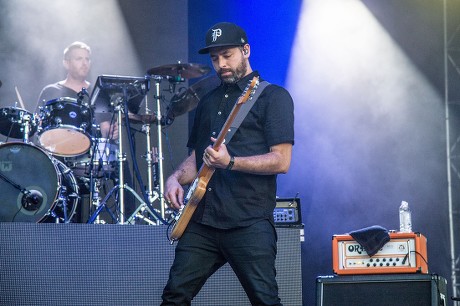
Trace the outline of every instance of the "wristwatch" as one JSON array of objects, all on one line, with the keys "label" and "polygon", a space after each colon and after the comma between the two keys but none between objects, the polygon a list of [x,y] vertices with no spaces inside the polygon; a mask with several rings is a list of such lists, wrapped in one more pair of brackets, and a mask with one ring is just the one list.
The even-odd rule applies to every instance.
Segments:
[{"label": "wristwatch", "polygon": [[229,164],[227,165],[226,170],[231,170],[233,168],[235,157],[231,155],[230,158]]}]

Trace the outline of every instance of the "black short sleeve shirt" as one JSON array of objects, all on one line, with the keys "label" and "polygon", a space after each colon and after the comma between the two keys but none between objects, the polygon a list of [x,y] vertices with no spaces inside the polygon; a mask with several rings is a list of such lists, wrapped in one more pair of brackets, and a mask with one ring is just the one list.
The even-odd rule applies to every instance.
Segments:
[{"label": "black short sleeve shirt", "polygon": [[[193,220],[217,228],[226,229],[247,226],[263,219],[273,220],[273,212],[276,202],[276,175],[256,175],[233,170],[217,169],[207,185],[207,190],[193,217]],[[237,157],[261,155],[269,152],[271,146],[283,143],[289,143],[294,144],[294,126],[293,101],[288,91],[279,86],[270,84],[263,91],[226,147],[230,154]],[[258,72],[253,72],[235,84],[231,85],[222,84],[203,98],[198,105],[191,134],[187,146],[195,151],[198,170],[203,165],[202,156],[205,148],[211,144],[210,137],[216,138],[236,102],[254,76],[258,76]]]}]

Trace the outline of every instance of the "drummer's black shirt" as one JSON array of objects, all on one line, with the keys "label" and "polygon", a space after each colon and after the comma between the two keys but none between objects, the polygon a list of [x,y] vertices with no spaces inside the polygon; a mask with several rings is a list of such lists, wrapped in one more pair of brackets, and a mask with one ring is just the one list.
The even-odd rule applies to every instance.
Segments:
[{"label": "drummer's black shirt", "polygon": [[[45,106],[46,102],[50,101],[51,100],[62,98],[68,98],[77,99],[78,97],[78,93],[72,89],[65,86],[64,86],[58,82],[53,84],[48,85],[44,88],[43,89],[40,94],[38,100],[36,112],[38,112],[40,106]],[[90,92],[91,88],[88,88],[89,93]]]},{"label": "drummer's black shirt", "polygon": [[[40,113],[40,107],[43,108],[47,103],[57,99],[63,99],[63,101],[66,101],[66,98],[75,99],[79,99],[78,95],[79,93],[70,88],[63,85],[59,82],[45,86],[42,90],[39,96],[36,109],[36,113]],[[105,121],[109,121],[113,120],[113,114],[109,113],[94,113],[94,119],[95,123],[99,123]],[[89,103],[89,97],[85,96],[84,95],[83,100],[85,103]],[[92,92],[92,86],[90,85],[87,89],[88,94]],[[67,99],[70,103],[72,100]]]},{"label": "drummer's black shirt", "polygon": [[[207,185],[207,190],[203,198],[193,216],[194,221],[217,228],[226,229],[248,226],[263,219],[269,219],[273,224],[273,213],[276,203],[276,175],[260,175],[245,173],[233,170],[217,169]],[[227,146],[229,153],[234,156],[250,156],[268,153],[271,146],[283,143],[289,143],[294,144],[294,126],[293,101],[288,91],[279,86],[270,84],[263,91]],[[201,168],[204,149],[211,144],[210,137],[216,138],[237,100],[254,76],[258,76],[258,72],[253,72],[235,84],[229,85],[223,84],[203,97],[197,107],[192,131],[187,146],[195,150],[197,169]]]}]

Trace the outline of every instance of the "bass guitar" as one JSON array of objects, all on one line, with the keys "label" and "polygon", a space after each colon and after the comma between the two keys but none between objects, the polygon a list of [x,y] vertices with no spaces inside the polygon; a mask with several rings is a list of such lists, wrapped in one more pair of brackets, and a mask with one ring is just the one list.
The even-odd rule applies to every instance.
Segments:
[{"label": "bass guitar", "polygon": [[[178,212],[174,218],[172,231],[169,236],[169,240],[173,242],[180,239],[199,203],[205,194],[207,185],[215,171],[215,168],[210,167],[203,163],[198,172],[196,177],[188,190],[184,199],[184,205]],[[231,112],[223,126],[213,146],[214,151],[218,149],[224,141],[226,136],[242,105],[247,101],[252,98],[259,84],[259,79],[256,75],[248,84],[233,107]]]}]

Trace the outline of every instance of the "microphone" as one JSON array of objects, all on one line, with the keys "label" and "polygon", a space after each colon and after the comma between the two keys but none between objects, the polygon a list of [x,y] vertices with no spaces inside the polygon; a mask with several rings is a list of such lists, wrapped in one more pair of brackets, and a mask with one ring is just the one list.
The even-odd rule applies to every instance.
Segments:
[{"label": "microphone", "polygon": [[41,205],[43,202],[43,196],[41,192],[37,190],[28,190],[23,196],[21,200],[22,206],[25,210],[31,211],[38,210]]},{"label": "microphone", "polygon": [[78,98],[77,101],[80,105],[83,100],[84,98],[84,96],[90,97],[88,92],[86,88],[84,87],[83,87],[80,92],[77,93]]},{"label": "microphone", "polygon": [[88,88],[83,87],[81,91],[82,93],[88,97],[90,97],[88,92],[87,89]]}]

